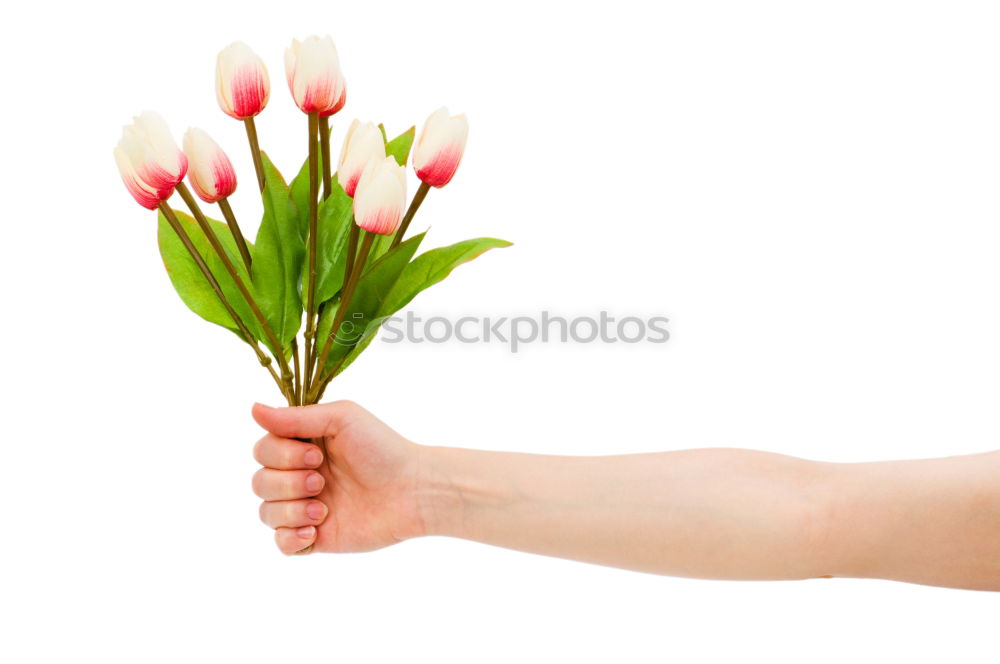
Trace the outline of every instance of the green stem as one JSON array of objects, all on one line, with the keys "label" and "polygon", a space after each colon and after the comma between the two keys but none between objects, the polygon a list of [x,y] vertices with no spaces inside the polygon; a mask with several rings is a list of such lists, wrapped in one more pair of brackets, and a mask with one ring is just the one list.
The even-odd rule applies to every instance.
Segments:
[{"label": "green stem", "polygon": [[223,198],[217,201],[237,245],[238,249],[248,273],[251,273],[252,259],[245,238],[238,224],[232,209],[227,198]]},{"label": "green stem", "polygon": [[407,230],[409,225],[430,189],[430,186],[425,183],[421,182],[403,218],[390,246],[391,249],[397,246],[401,241]]},{"label": "green stem", "polygon": [[315,311],[315,293],[317,250],[318,204],[317,200],[319,188],[319,156],[317,152],[318,117],[316,113],[310,113],[308,117],[309,147],[308,154],[310,189],[309,207],[308,254],[308,284],[306,304],[305,355],[305,385],[311,385],[314,354],[315,354],[314,342],[316,320]]},{"label": "green stem", "polygon": [[329,117],[319,117],[319,134],[322,158],[323,184],[323,199],[328,199],[332,192],[332,168],[330,150],[330,136]]},{"label": "green stem", "polygon": [[240,276],[224,248],[187,186],[182,182],[177,185],[176,189],[190,209],[196,220],[247,303],[265,335],[278,361],[281,372],[281,378],[286,387],[286,393],[291,394],[292,375],[283,351],[282,345],[257,304],[244,281]]},{"label": "green stem", "polygon": [[345,317],[365,263],[365,259],[376,236],[374,233],[365,232],[363,238],[359,255],[354,268],[344,287],[331,329],[325,342],[317,363],[316,374],[317,381],[315,385],[310,385],[310,389],[314,392],[317,387],[329,381],[329,377],[320,378],[323,374],[326,362],[342,323]]},{"label": "green stem", "polygon": [[261,349],[245,324],[230,304],[217,280],[191,240],[171,208],[164,201],[160,206],[160,210],[206,279],[227,312],[237,326],[241,337],[254,350],[260,364],[267,369],[286,398],[293,405],[292,395],[287,392],[281,380],[273,368],[271,359]]},{"label": "green stem", "polygon": [[302,406],[301,400],[302,396],[302,370],[299,353],[297,339],[293,338],[291,342],[293,365],[293,371],[295,379],[293,387],[295,403]]},{"label": "green stem", "polygon": [[334,366],[327,376],[322,380],[318,386],[318,389],[315,389],[312,394],[312,403],[318,403],[322,398],[326,388],[340,370],[347,358],[345,354]]},{"label": "green stem", "polygon": [[349,233],[346,262],[345,263],[345,272],[343,282],[345,286],[353,270],[357,252],[359,235],[359,229],[352,214],[350,223],[351,227]]},{"label": "green stem", "polygon": [[253,117],[249,117],[244,119],[245,126],[251,150],[252,157],[256,172],[260,191],[263,192],[265,185],[265,179],[261,155],[255,123]]}]

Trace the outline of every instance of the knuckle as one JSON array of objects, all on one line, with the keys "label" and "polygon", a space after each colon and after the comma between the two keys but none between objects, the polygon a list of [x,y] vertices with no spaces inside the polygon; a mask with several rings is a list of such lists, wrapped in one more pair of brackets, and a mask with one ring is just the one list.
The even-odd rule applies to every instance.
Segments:
[{"label": "knuckle", "polygon": [[262,498],[262,481],[263,483],[262,474],[263,470],[259,470],[252,475],[251,483],[251,487],[254,493]]},{"label": "knuckle", "polygon": [[262,502],[259,507],[258,514],[260,519],[263,524],[268,524],[268,520],[267,516],[268,510],[268,502]]},{"label": "knuckle", "polygon": [[287,499],[293,495],[295,491],[295,482],[292,478],[288,477],[289,473],[281,473],[275,483],[274,491],[276,495],[281,497],[281,499]]},{"label": "knuckle", "polygon": [[352,418],[365,411],[358,403],[350,400],[341,400],[334,402],[333,414],[342,421],[346,418]]},{"label": "knuckle", "polygon": [[260,438],[255,444],[253,448],[253,458],[259,463],[263,464],[263,449],[265,438]]},{"label": "knuckle", "polygon": [[299,465],[297,458],[301,455],[297,450],[295,445],[286,445],[283,450],[281,456],[285,468],[294,468]]}]

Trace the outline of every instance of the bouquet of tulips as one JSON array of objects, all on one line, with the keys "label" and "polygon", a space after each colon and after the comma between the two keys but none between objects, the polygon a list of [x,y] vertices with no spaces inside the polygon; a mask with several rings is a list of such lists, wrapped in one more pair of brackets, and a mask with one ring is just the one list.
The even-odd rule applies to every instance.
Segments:
[{"label": "bouquet of tulips", "polygon": [[[229,158],[205,132],[191,128],[183,138],[183,151],[177,147],[163,118],[147,111],[126,126],[114,155],[126,187],[140,205],[159,212],[158,236],[160,251],[171,282],[184,303],[202,318],[231,330],[254,351],[291,406],[318,403],[331,380],[347,368],[370,343],[380,321],[407,305],[418,293],[448,276],[453,268],[507,242],[487,237],[470,240],[416,254],[425,234],[404,238],[410,223],[431,188],[441,188],[451,181],[465,150],[468,126],[465,116],[451,116],[444,107],[429,116],[414,146],[415,126],[389,141],[382,126],[354,120],[347,131],[335,173],[330,150],[330,119],[345,106],[346,89],[335,45],[330,38],[309,37],[285,50],[285,70],[293,100],[308,119],[308,156],[297,175],[288,184],[260,146],[254,119],[267,105],[271,87],[264,63],[246,44],[234,43],[217,55],[216,94],[223,112],[244,123],[263,203],[263,215],[253,244],[246,240],[228,199],[238,184]],[[406,166],[411,150],[419,187],[407,206]],[[224,223],[208,217],[197,200],[218,205]],[[191,215],[167,203],[176,190]],[[296,338],[302,327],[303,344]]]}]

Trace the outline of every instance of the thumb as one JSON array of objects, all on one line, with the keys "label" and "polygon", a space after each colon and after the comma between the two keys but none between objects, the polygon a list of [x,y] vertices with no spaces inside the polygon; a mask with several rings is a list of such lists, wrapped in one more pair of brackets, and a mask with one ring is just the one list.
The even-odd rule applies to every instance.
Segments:
[{"label": "thumb", "polygon": [[252,414],[255,420],[262,428],[275,435],[286,438],[312,438],[335,435],[343,418],[345,407],[343,402],[294,407],[273,408],[259,403],[254,404]]}]

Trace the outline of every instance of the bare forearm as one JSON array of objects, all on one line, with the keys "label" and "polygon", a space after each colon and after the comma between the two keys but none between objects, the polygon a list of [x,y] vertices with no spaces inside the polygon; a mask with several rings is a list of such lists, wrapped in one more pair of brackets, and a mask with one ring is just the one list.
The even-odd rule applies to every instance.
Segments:
[{"label": "bare forearm", "polygon": [[935,584],[985,588],[1000,586],[1000,491],[1000,454],[948,459],[867,464],[827,464],[749,450],[712,449],[607,457],[557,457],[424,447],[425,468],[434,488],[427,512],[428,531],[531,552],[656,573],[707,578],[754,579],[793,579],[823,576],[869,576]]},{"label": "bare forearm", "polygon": [[828,466],[768,453],[739,450],[699,450],[606,457],[556,457],[431,448],[429,464],[445,489],[440,494],[457,496],[431,520],[431,531],[521,550],[656,573],[696,577],[761,579],[802,578],[827,574],[818,527],[826,501]]}]

